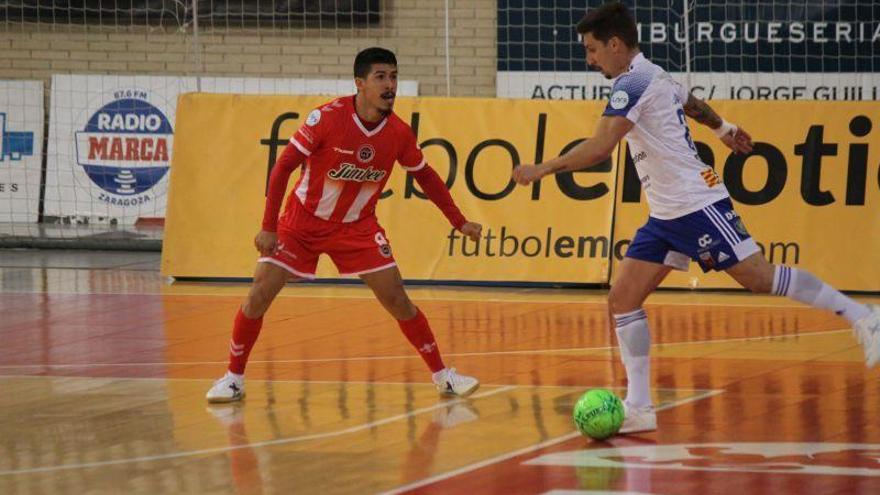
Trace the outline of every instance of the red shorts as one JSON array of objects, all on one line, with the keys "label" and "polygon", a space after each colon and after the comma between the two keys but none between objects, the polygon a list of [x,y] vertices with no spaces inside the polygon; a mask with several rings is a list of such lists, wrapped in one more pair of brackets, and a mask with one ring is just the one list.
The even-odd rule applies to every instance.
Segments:
[{"label": "red shorts", "polygon": [[319,256],[323,253],[328,254],[342,276],[354,276],[382,270],[396,265],[391,249],[384,230],[373,215],[351,223],[338,223],[325,221],[300,210],[293,215],[293,219],[278,225],[278,243],[276,249],[271,256],[259,258],[259,262],[267,262],[280,266],[296,276],[309,279],[314,278]]}]

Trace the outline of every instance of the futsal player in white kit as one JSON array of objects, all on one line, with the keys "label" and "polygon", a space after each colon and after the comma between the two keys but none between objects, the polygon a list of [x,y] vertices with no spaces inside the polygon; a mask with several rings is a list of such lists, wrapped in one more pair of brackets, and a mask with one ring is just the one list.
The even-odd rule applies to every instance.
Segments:
[{"label": "futsal player in white kit", "polygon": [[880,307],[857,303],[803,269],[769,264],[734,210],[728,192],[714,170],[699,159],[685,116],[710,127],[725,144],[738,154],[752,151],[751,137],[743,130],[723,120],[704,102],[696,98],[639,51],[636,24],[629,10],[622,3],[607,3],[590,11],[576,27],[583,39],[589,65],[614,81],[611,96],[593,137],[561,156],[537,165],[520,165],[513,170],[513,179],[523,186],[550,174],[585,169],[604,161],[625,136],[651,211],[647,223],[637,231],[627,251],[608,296],[609,310],[613,317],[628,381],[622,434],[656,430],[656,417],[650,397],[650,334],[642,303],[672,269],[686,270],[691,259],[697,261],[704,271],[723,270],[751,292],[778,294],[847,318],[865,351],[867,365],[872,368],[880,359]]}]

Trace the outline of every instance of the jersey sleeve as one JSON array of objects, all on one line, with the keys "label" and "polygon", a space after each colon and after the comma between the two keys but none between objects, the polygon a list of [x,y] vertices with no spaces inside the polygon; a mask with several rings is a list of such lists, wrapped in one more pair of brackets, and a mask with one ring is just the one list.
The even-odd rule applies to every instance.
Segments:
[{"label": "jersey sleeve", "polygon": [[291,144],[288,144],[272,169],[266,193],[266,200],[262,225],[262,230],[273,232],[277,231],[277,226],[279,213],[288,184],[291,173],[304,161],[306,157],[298,148]]},{"label": "jersey sleeve", "polygon": [[615,83],[612,88],[612,93],[604,112],[602,116],[622,116],[635,123],[638,121],[645,100],[644,95],[647,88],[651,81],[649,74],[631,73],[620,77]]},{"label": "jersey sleeve", "polygon": [[677,95],[680,99],[683,105],[687,103],[690,93],[688,89],[682,83],[675,82],[676,92]]},{"label": "jersey sleeve", "polygon": [[310,156],[320,146],[324,136],[329,132],[328,129],[331,125],[329,116],[319,108],[311,111],[302,125],[290,139],[290,143],[306,156]]},{"label": "jersey sleeve", "polygon": [[416,138],[411,128],[405,126],[401,132],[403,135],[401,140],[402,145],[397,159],[403,169],[409,172],[414,172],[420,170],[425,167],[426,161],[421,150],[416,142]]}]

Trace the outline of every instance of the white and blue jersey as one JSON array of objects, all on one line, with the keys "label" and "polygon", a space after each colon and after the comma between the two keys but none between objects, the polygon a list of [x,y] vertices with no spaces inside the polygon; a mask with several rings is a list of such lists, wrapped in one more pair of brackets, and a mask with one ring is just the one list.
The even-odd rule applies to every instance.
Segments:
[{"label": "white and blue jersey", "polygon": [[700,160],[685,117],[683,105],[688,99],[688,91],[661,68],[638,53],[632,61],[628,71],[618,76],[613,85],[612,94],[603,115],[624,117],[634,124],[627,136],[631,156],[644,190],[650,210],[649,222],[638,231],[626,254],[630,257],[669,265],[679,269],[687,269],[687,258],[697,260],[704,269],[724,270],[759,250],[733,209],[727,189],[713,169]]}]

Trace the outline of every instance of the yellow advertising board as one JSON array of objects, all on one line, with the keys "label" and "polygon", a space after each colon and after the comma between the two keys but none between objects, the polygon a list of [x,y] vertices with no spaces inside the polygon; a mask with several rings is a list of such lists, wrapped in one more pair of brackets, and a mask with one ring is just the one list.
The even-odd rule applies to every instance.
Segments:
[{"label": "yellow advertising board", "polygon": [[[692,122],[693,136],[705,160],[713,166],[729,190],[735,207],[746,227],[771,262],[805,268],[836,287],[846,290],[880,291],[880,128],[880,102],[793,102],[771,101],[750,102],[715,101],[711,104],[726,120],[739,124],[751,134],[755,143],[755,151],[748,157],[734,155],[705,127]],[[625,252],[625,245],[647,219],[648,207],[631,163],[626,164],[621,152],[614,237],[616,245],[624,245],[619,254]],[[673,271],[662,287],[739,288],[727,274],[714,272],[704,275],[695,262],[687,273]]]},{"label": "yellow advertising board", "polygon": [[[605,283],[636,229],[647,220],[647,207],[636,175],[624,152],[614,152],[618,162],[582,172],[548,177],[532,187],[514,187],[509,174],[514,163],[539,161],[559,154],[592,132],[604,105],[600,102],[433,98],[400,98],[395,107],[399,116],[412,125],[428,160],[450,187],[451,194],[467,217],[484,225],[483,238],[476,244],[453,231],[444,218],[403,171],[393,174],[377,210],[405,279],[414,280],[500,282]],[[757,149],[748,157],[734,155],[703,126],[692,125],[701,154],[721,175],[745,224],[771,262],[803,267],[844,290],[880,291],[880,159],[880,131],[874,129],[880,102],[720,102],[712,104],[727,120],[740,124],[752,134]],[[309,110],[326,102],[327,97],[255,96],[186,94],[179,101],[162,266],[163,274],[178,277],[250,277],[257,257],[252,242],[261,220],[268,169]],[[688,273],[673,272],[663,284],[667,287],[729,288],[738,286],[725,274],[703,274],[694,263]],[[337,278],[335,267],[325,258],[317,269],[319,278]]]},{"label": "yellow advertising board", "polygon": [[[606,165],[589,171],[550,177],[530,187],[515,186],[510,177],[513,164],[540,161],[559,154],[591,134],[604,105],[600,102],[558,102],[489,99],[398,98],[395,112],[413,127],[428,161],[446,181],[452,195],[467,218],[485,225],[480,242],[471,241],[454,232],[440,212],[416,190],[416,185],[402,170],[392,175],[376,212],[385,229],[404,277],[412,280],[577,283],[604,283],[608,279],[615,170],[610,159]],[[268,169],[310,110],[326,102],[328,97],[259,96],[186,94],[179,99],[161,273],[177,277],[251,277],[257,256],[252,239],[260,227]],[[318,268],[318,277],[338,277],[335,269],[325,256]]]}]

